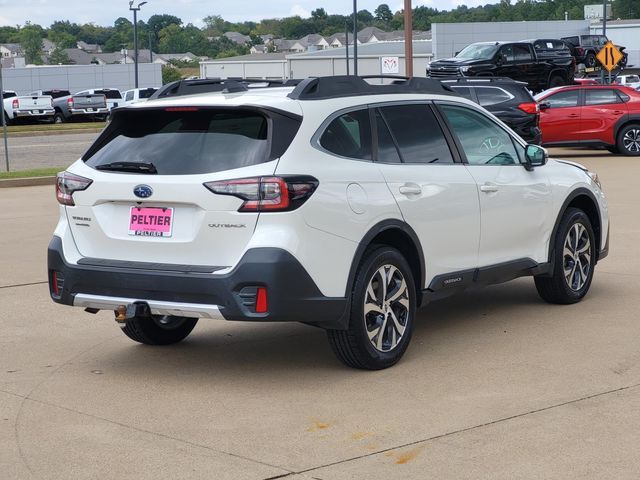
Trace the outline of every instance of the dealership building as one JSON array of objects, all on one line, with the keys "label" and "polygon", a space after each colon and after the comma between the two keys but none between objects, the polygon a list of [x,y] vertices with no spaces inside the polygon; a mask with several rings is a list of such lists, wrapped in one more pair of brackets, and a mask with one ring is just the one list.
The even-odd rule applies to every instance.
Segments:
[{"label": "dealership building", "polygon": [[[414,74],[424,75],[429,61],[453,56],[468,44],[483,41],[513,41],[529,39],[554,38],[601,33],[602,25],[587,20],[563,21],[544,21],[449,23],[436,23],[432,25],[432,39],[413,40]],[[295,54],[275,53],[255,54],[201,62],[201,78],[263,78],[267,79],[300,78],[312,76],[343,75],[347,73],[347,48],[341,47]],[[358,46],[358,75],[403,75],[405,71],[404,41],[381,41]],[[629,55],[629,66],[640,66],[640,20],[620,20],[607,22],[607,35],[614,43],[625,46]],[[348,48],[349,63],[348,72],[353,73],[353,45]]]}]

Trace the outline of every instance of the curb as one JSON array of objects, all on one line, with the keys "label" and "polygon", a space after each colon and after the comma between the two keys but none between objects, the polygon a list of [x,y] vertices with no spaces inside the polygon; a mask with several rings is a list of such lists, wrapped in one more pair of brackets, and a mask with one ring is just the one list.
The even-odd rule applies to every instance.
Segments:
[{"label": "curb", "polygon": [[70,135],[76,134],[99,133],[104,129],[99,128],[93,128],[89,129],[61,130],[48,131],[46,130],[40,131],[18,132],[8,132],[7,138],[34,137],[45,136]]},{"label": "curb", "polygon": [[18,178],[0,179],[0,188],[26,187],[33,186],[54,185],[56,182],[56,176],[46,176],[44,177]]}]

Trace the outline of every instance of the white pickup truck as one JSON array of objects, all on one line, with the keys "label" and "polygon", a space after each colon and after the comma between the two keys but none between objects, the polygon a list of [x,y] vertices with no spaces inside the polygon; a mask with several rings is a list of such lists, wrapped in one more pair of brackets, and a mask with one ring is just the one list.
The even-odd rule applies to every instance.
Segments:
[{"label": "white pickup truck", "polygon": [[126,91],[123,95],[124,101],[123,105],[128,105],[139,102],[148,100],[158,89],[151,87],[149,88],[138,88]]},{"label": "white pickup truck", "polygon": [[618,75],[614,83],[618,84],[628,86],[637,90],[640,90],[640,75]]},{"label": "white pickup truck", "polygon": [[5,120],[8,125],[19,120],[27,120],[52,121],[55,114],[52,101],[52,97],[47,95],[37,95],[19,96],[13,91],[2,91]]}]

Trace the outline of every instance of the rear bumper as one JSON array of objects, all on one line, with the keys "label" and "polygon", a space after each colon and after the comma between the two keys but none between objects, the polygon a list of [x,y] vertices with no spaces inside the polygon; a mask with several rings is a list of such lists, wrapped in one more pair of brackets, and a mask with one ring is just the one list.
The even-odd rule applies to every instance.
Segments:
[{"label": "rear bumper", "polygon": [[89,115],[87,116],[94,115],[105,115],[109,113],[109,108],[94,108],[90,109],[70,109],[69,111],[70,115],[74,116],[79,115],[77,116],[83,115],[81,116]]},{"label": "rear bumper", "polygon": [[33,110],[27,110],[13,111],[14,118],[35,118],[50,117],[54,116],[55,112],[53,109],[35,109]]},{"label": "rear bumper", "polygon": [[[113,309],[119,305],[146,303],[153,313],[244,321],[272,322],[277,321],[295,321],[333,329],[346,329],[348,310],[347,298],[324,297],[303,266],[287,251],[275,248],[258,248],[247,251],[238,264],[231,272],[224,274],[161,270],[144,268],[145,264],[127,266],[102,264],[98,265],[70,264],[64,258],[61,238],[54,236],[48,248],[48,275],[51,298],[59,304],[100,309]],[[255,293],[257,287],[266,287],[268,299],[268,313],[255,313]],[[54,286],[54,271],[59,283]]]}]

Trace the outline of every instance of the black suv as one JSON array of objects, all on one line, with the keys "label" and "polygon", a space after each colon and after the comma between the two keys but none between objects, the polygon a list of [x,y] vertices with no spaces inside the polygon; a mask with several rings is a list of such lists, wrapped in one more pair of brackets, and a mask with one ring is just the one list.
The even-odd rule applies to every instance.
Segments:
[{"label": "black suv", "polygon": [[[583,64],[588,68],[592,68],[597,66],[597,54],[604,46],[608,42],[608,38],[604,35],[575,35],[577,36],[563,37],[562,39],[571,45],[571,53],[576,60],[576,64]],[[628,54],[624,51],[625,47],[615,45],[621,52],[623,56],[618,66],[622,68],[626,67],[628,58]]]},{"label": "black suv", "polygon": [[451,88],[459,95],[478,103],[505,123],[528,143],[535,144],[541,144],[541,131],[539,127],[539,106],[529,91],[525,82],[519,82],[509,78],[491,77],[463,78],[458,77],[440,80]]}]

